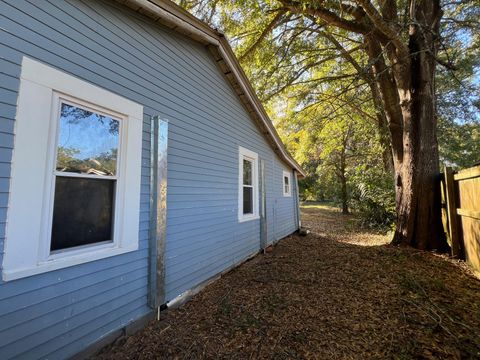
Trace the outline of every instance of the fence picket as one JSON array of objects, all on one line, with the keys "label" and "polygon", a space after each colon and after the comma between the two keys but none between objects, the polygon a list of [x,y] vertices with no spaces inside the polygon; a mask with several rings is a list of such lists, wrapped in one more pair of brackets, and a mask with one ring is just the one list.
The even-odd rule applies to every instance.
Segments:
[{"label": "fence picket", "polygon": [[457,210],[456,201],[454,175],[453,171],[451,167],[444,167],[444,173],[446,194],[447,214],[448,215],[449,233],[451,241],[451,249],[453,257],[461,257],[462,253],[459,235],[456,208]]}]

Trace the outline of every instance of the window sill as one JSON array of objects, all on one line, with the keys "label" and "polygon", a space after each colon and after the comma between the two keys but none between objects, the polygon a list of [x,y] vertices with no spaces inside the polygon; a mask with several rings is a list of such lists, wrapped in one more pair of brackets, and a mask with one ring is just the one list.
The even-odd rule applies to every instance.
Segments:
[{"label": "window sill", "polygon": [[138,243],[127,247],[120,247],[111,248],[113,247],[98,249],[94,249],[90,252],[69,256],[62,257],[39,263],[35,267],[7,270],[9,269],[3,269],[2,274],[2,281],[9,281],[43,273],[61,269],[73,266],[122,254],[138,250]]},{"label": "window sill", "polygon": [[240,217],[238,218],[238,222],[242,223],[243,222],[251,221],[252,220],[256,220],[260,219],[260,216],[258,215],[252,215],[250,216],[246,216]]}]

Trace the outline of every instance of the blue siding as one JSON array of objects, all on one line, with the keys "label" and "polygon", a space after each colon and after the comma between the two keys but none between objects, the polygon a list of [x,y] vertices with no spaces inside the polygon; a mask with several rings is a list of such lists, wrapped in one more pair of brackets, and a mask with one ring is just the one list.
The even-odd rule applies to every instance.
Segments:
[{"label": "blue siding", "polygon": [[[279,195],[275,198],[275,203],[273,207],[275,223],[274,226],[274,239],[277,241],[293,232],[297,229],[294,213],[295,200],[293,196],[283,196],[283,171],[290,171],[292,182],[294,178],[293,171],[278,161],[275,167],[274,185],[276,189],[279,189]],[[293,190],[293,183],[292,185],[291,184]]]},{"label": "blue siding", "polygon": [[0,284],[0,358],[64,358],[77,352],[112,331],[147,313],[147,243],[149,220],[149,118],[157,114],[169,121],[168,190],[167,202],[166,291],[168,300],[243,260],[259,249],[259,220],[238,223],[238,145],[256,152],[266,161],[268,241],[273,242],[295,230],[293,197],[282,197],[282,171],[289,168],[274,153],[246,111],[204,46],[160,26],[122,6],[107,1],[69,0],[61,1],[33,0],[8,0],[0,2],[0,159],[0,263],[3,257],[14,127],[22,55],[26,55],[142,104],[145,112],[142,163],[142,184],[140,222],[140,249],[135,252]]}]

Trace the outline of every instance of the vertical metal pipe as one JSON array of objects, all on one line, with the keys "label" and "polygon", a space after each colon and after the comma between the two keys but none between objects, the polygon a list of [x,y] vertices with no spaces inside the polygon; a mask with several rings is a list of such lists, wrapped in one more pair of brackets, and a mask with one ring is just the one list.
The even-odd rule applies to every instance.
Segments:
[{"label": "vertical metal pipe", "polygon": [[165,120],[159,120],[158,125],[158,142],[157,189],[157,224],[156,228],[157,240],[157,298],[158,304],[165,304],[165,266],[164,257],[166,241],[167,213],[167,161],[168,139],[168,122]]},{"label": "vertical metal pipe", "polygon": [[301,228],[300,209],[299,192],[297,171],[295,170],[292,172],[294,173],[293,190],[294,190],[292,195],[294,196],[295,206],[294,204],[295,210],[295,218],[296,222],[297,230]]},{"label": "vertical metal pipe", "polygon": [[149,207],[150,211],[149,228],[149,261],[148,284],[148,304],[150,308],[154,309],[158,307],[156,296],[156,276],[157,258],[156,235],[156,219],[157,215],[156,211],[157,207],[157,169],[158,161],[157,163],[158,153],[158,119],[150,117],[150,177],[149,190],[150,196]]},{"label": "vertical metal pipe", "polygon": [[[277,213],[276,214],[277,208],[277,196],[275,195],[271,200],[273,201],[272,208],[272,221],[271,232],[273,240],[273,243],[277,241],[276,229]],[[272,191],[275,194],[277,190],[276,187],[276,175],[276,162],[275,159],[272,163],[273,172],[272,170],[273,178],[271,183],[273,187]],[[282,182],[282,187],[283,185],[283,180]]]},{"label": "vertical metal pipe", "polygon": [[151,118],[151,162],[150,185],[150,218],[149,267],[149,291],[148,302],[150,307],[157,308],[165,302],[165,269],[164,256],[166,240],[167,186],[167,160],[168,138],[168,122],[160,119],[156,116]]}]

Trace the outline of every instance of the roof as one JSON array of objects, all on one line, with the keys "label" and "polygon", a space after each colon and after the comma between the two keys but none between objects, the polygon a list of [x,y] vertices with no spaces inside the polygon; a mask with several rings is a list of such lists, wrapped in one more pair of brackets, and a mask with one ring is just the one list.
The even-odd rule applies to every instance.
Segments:
[{"label": "roof", "polygon": [[251,116],[255,121],[277,155],[298,172],[301,177],[305,176],[305,172],[287,151],[275,128],[238,61],[224,34],[195,17],[171,1],[165,0],[114,0],[129,7],[134,10],[171,29],[205,45],[212,54],[219,67],[230,83]]}]

